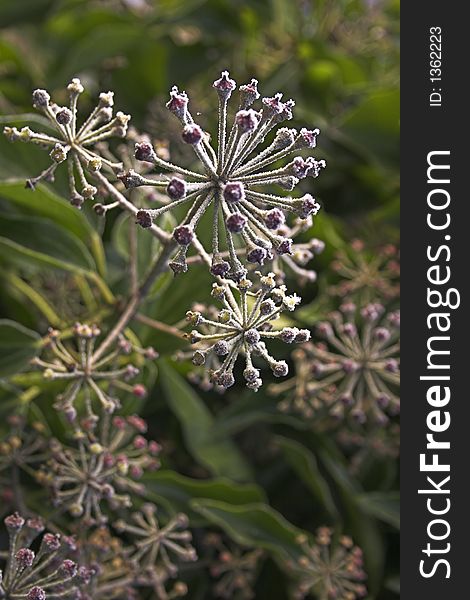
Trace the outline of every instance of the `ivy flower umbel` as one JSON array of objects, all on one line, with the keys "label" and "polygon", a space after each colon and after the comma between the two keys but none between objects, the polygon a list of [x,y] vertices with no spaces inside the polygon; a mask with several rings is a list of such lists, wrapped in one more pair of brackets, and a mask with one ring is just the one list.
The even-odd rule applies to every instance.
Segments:
[{"label": "ivy flower umbel", "polygon": [[[260,96],[256,79],[240,87],[239,106],[229,131],[227,124],[227,106],[236,85],[226,70],[214,84],[219,100],[217,148],[212,147],[208,136],[194,120],[188,108],[189,97],[174,86],[167,107],[182,122],[182,141],[192,146],[201,166],[201,173],[161,160],[149,143],[136,144],[135,157],[170,172],[157,180],[146,178],[131,170],[120,177],[128,188],[149,185],[165,189],[171,202],[155,210],[142,209],[137,214],[137,222],[144,227],[150,227],[155,218],[187,202],[190,206],[183,221],[174,229],[173,236],[180,248],[170,266],[177,273],[187,271],[186,255],[202,217],[212,206],[212,273],[217,276],[226,277],[239,281],[246,272],[236,255],[237,235],[246,247],[246,257],[249,262],[261,264],[275,252],[280,255],[291,253],[292,240],[275,232],[285,221],[284,210],[304,219],[319,212],[320,206],[309,193],[298,199],[259,191],[263,187],[275,185],[291,192],[300,180],[308,176],[316,177],[326,164],[324,160],[296,156],[285,166],[270,170],[265,168],[300,150],[315,148],[318,130],[280,128],[266,148],[259,150],[269,133],[282,123],[292,118],[293,100],[282,102],[282,93],[262,100],[259,112],[251,107]],[[227,261],[221,255],[221,228],[228,253]]]},{"label": "ivy flower umbel", "polygon": [[151,360],[156,358],[157,354],[153,348],[142,349],[135,346],[121,335],[114,347],[104,356],[95,360],[94,355],[95,343],[102,331],[95,325],[76,323],[73,328],[74,343],[64,342],[58,330],[50,329],[44,343],[45,349],[49,352],[50,358],[34,358],[32,364],[41,368],[45,379],[53,381],[62,381],[66,384],[65,389],[57,398],[55,408],[63,413],[70,423],[76,423],[78,398],[83,396],[87,420],[96,422],[98,418],[93,409],[93,398],[97,398],[101,409],[106,413],[113,413],[120,405],[119,399],[110,393],[111,388],[133,393],[140,398],[146,394],[145,386],[138,384],[130,386],[127,382],[135,377],[139,372],[138,368],[125,359],[132,352]]},{"label": "ivy flower umbel", "polygon": [[145,503],[141,508],[140,512],[132,513],[130,522],[120,519],[113,524],[117,532],[126,533],[132,540],[132,550],[130,554],[130,559],[135,566],[138,575],[136,580],[138,584],[153,588],[159,599],[166,600],[185,595],[187,591],[186,585],[181,582],[176,582],[172,589],[168,592],[165,587],[169,579],[174,579],[178,572],[178,562],[197,561],[197,554],[191,544],[192,536],[188,529],[188,517],[183,514],[178,514],[162,526],[156,516],[156,506],[150,503]]},{"label": "ivy flower umbel", "polygon": [[366,577],[363,567],[362,551],[358,547],[353,545],[353,541],[348,536],[342,536],[336,545],[332,540],[332,530],[326,527],[322,527],[317,530],[314,546],[310,544],[305,536],[299,536],[299,541],[303,554],[296,563],[288,565],[298,577],[299,582],[294,591],[294,597],[299,600],[311,595],[320,600],[354,600],[366,596],[367,590],[363,582]]},{"label": "ivy flower umbel", "polygon": [[327,343],[306,344],[297,357],[297,376],[286,382],[270,386],[271,393],[289,393],[279,406],[283,410],[298,410],[305,416],[311,417],[323,413],[335,418],[343,418],[349,415],[360,424],[368,420],[383,425],[389,421],[387,414],[394,415],[399,412],[399,398],[397,394],[399,385],[399,333],[400,311],[391,312],[384,318],[385,307],[377,303],[367,304],[359,313],[354,303],[344,303],[339,310],[330,315],[330,320],[318,324],[316,329],[319,336],[324,338]]},{"label": "ivy flower umbel", "polygon": [[[9,539],[9,550],[6,554],[6,558],[4,566],[0,573],[0,597],[8,599],[41,600],[55,600],[62,599],[74,600],[80,597],[79,588],[78,565],[66,556],[75,549],[74,539],[49,533],[43,535],[37,552],[32,550],[30,546],[44,532],[45,526],[41,518],[33,518],[25,519],[16,512],[4,519]],[[0,559],[4,562],[2,553]]]},{"label": "ivy flower umbel", "polygon": [[107,516],[102,507],[104,503],[112,510],[122,507],[131,507],[133,502],[132,495],[142,495],[144,488],[138,481],[147,470],[153,471],[159,467],[158,455],[161,447],[154,441],[149,441],[141,435],[148,431],[145,421],[136,415],[126,417],[103,415],[99,436],[90,429],[75,433],[76,445],[66,446],[56,440],[50,442],[51,459],[36,478],[51,489],[54,505],[65,507],[73,517],[82,518],[85,525],[107,522]]},{"label": "ivy flower umbel", "polygon": [[200,366],[206,362],[208,354],[213,353],[224,358],[220,368],[211,374],[212,379],[216,384],[226,388],[234,384],[233,368],[240,353],[245,355],[245,368],[243,374],[247,387],[257,392],[262,384],[259,370],[253,365],[253,357],[257,356],[265,359],[276,378],[288,375],[288,364],[284,361],[278,361],[269,354],[264,340],[277,339],[289,344],[307,342],[311,336],[309,330],[287,327],[276,331],[272,329],[273,325],[283,311],[293,311],[302,299],[295,294],[287,295],[285,286],[276,286],[274,274],[270,273],[266,277],[259,274],[259,289],[255,292],[251,292],[252,282],[244,278],[236,284],[238,295],[238,302],[231,286],[225,283],[213,285],[212,296],[223,304],[224,308],[217,316],[217,321],[209,319],[199,312],[188,311],[187,319],[193,326],[214,327],[214,334],[196,330],[186,335],[192,343],[199,345],[193,356],[193,363]]},{"label": "ivy flower umbel", "polygon": [[100,93],[98,104],[80,126],[77,119],[77,101],[84,88],[79,79],[75,77],[67,87],[69,94],[69,107],[61,106],[51,102],[50,94],[45,90],[39,88],[33,92],[33,106],[42,112],[48,119],[54,131],[54,135],[34,132],[28,126],[19,130],[15,127],[4,127],[4,133],[10,141],[32,142],[48,149],[52,164],[36,177],[28,180],[27,187],[34,189],[35,185],[42,180],[52,181],[57,167],[62,163],[67,162],[71,204],[80,208],[86,199],[91,199],[97,194],[97,188],[88,182],[87,173],[93,174],[104,167],[114,172],[122,171],[122,163],[113,162],[95,152],[93,148],[95,144],[112,136],[125,137],[130,116],[118,111],[113,118],[113,92]]}]

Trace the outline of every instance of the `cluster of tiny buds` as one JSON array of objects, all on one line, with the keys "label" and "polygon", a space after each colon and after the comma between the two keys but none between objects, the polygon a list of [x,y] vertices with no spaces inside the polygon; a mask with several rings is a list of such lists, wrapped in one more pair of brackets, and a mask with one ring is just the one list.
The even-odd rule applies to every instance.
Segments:
[{"label": "cluster of tiny buds", "polygon": [[[291,212],[301,219],[306,219],[318,213],[321,205],[308,193],[300,198],[278,196],[260,191],[259,187],[277,185],[290,192],[302,178],[318,176],[326,161],[308,157],[296,156],[286,166],[276,169],[263,169],[294,152],[315,148],[318,130],[280,128],[267,148],[259,150],[267,135],[281,123],[292,118],[293,100],[283,102],[281,94],[262,99],[262,107],[259,112],[250,107],[260,98],[256,80],[239,88],[239,108],[229,131],[227,127],[227,104],[236,86],[226,70],[214,84],[219,100],[217,148],[212,148],[204,131],[194,120],[188,108],[189,96],[173,87],[167,107],[182,123],[182,140],[192,147],[200,163],[202,172],[193,171],[168,162],[159,157],[149,142],[136,143],[135,158],[172,173],[152,180],[132,170],[119,175],[126,187],[153,186],[166,191],[169,201],[157,209],[140,209],[136,215],[137,223],[146,228],[151,227],[155,219],[185,203],[190,206],[185,218],[174,230],[173,237],[179,248],[174,259],[170,264],[175,273],[185,272],[187,268],[186,255],[189,247],[197,238],[196,229],[203,215],[212,207],[213,234],[211,271],[215,276],[228,277],[236,281],[244,277],[246,271],[237,257],[237,240],[245,246],[247,262],[262,264],[275,256],[292,254],[292,240],[279,232],[285,223],[284,211]],[[226,240],[228,254],[225,261],[220,245],[222,238]],[[219,221],[223,223],[226,236],[220,236]]]},{"label": "cluster of tiny buds", "polygon": [[114,162],[96,152],[94,145],[111,137],[125,137],[130,116],[118,111],[113,118],[113,109],[114,101],[112,92],[101,93],[97,105],[80,126],[77,119],[77,99],[85,90],[78,78],[73,78],[67,88],[69,95],[69,107],[59,106],[51,101],[51,97],[46,90],[38,89],[33,92],[33,106],[47,116],[55,135],[34,132],[28,126],[19,130],[15,127],[4,127],[4,133],[10,141],[31,142],[50,150],[51,165],[37,176],[28,180],[27,187],[33,189],[41,180],[53,182],[56,169],[60,163],[67,163],[71,205],[80,208],[85,200],[92,199],[97,193],[97,188],[88,181],[86,174],[92,175],[104,167],[115,173],[122,171],[122,164]]},{"label": "cluster of tiny buds", "polygon": [[65,557],[76,550],[75,538],[44,532],[37,553],[29,547],[45,529],[44,522],[39,518],[24,519],[20,514],[15,513],[6,517],[4,521],[8,534],[10,547],[4,571],[0,571],[0,598],[23,598],[27,600],[43,600],[61,597],[78,600],[80,596],[80,570],[78,564]]},{"label": "cluster of tiny buds", "polygon": [[218,314],[215,320],[209,319],[200,312],[188,311],[187,320],[194,327],[201,328],[192,330],[187,336],[191,343],[200,346],[193,354],[193,364],[198,365],[204,364],[211,352],[224,359],[218,370],[212,373],[212,379],[216,384],[225,388],[232,386],[235,381],[233,369],[239,355],[243,354],[245,358],[245,368],[243,374],[247,386],[256,392],[262,384],[259,370],[253,365],[253,357],[259,357],[265,360],[276,377],[285,377],[288,373],[287,362],[275,360],[268,352],[265,340],[278,339],[288,344],[307,342],[310,338],[309,330],[292,327],[285,327],[279,330],[273,330],[273,324],[284,310],[293,311],[300,302],[298,295],[287,295],[285,285],[277,286],[273,272],[266,275],[258,273],[259,284],[256,292],[251,292],[252,282],[244,278],[234,287],[238,292],[238,301],[231,286],[226,284],[222,285],[215,283],[212,290],[212,296],[223,304],[224,308]]}]

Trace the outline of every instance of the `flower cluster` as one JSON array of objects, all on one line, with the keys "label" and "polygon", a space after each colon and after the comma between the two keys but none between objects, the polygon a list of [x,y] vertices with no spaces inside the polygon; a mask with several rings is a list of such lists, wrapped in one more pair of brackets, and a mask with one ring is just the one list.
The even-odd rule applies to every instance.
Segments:
[{"label": "flower cluster", "polygon": [[100,93],[98,104],[80,126],[77,121],[77,99],[85,90],[79,79],[74,77],[67,88],[69,95],[69,107],[59,106],[51,101],[51,97],[46,90],[38,89],[33,92],[33,105],[47,117],[54,134],[36,133],[26,126],[19,130],[15,127],[5,127],[4,132],[10,141],[32,142],[48,149],[52,164],[36,177],[28,180],[27,187],[33,189],[40,180],[53,181],[55,172],[59,164],[67,162],[70,193],[70,202],[79,209],[85,200],[94,198],[98,189],[89,183],[86,174],[93,174],[105,167],[115,173],[122,170],[122,164],[113,162],[95,152],[93,146],[99,142],[113,136],[125,137],[130,116],[118,111],[113,118],[113,92]]},{"label": "flower cluster", "polygon": [[299,536],[299,542],[303,553],[296,563],[289,565],[297,576],[299,581],[294,592],[294,598],[302,599],[312,594],[320,600],[354,600],[366,596],[367,590],[363,582],[366,578],[363,568],[362,550],[354,545],[350,537],[342,536],[336,546],[332,541],[332,530],[326,527],[322,527],[317,530],[314,545],[310,545],[305,536]]},{"label": "flower cluster", "polygon": [[396,246],[389,244],[377,249],[372,253],[367,252],[363,241],[356,239],[351,242],[350,248],[338,251],[332,264],[332,269],[342,278],[339,283],[328,288],[329,293],[343,298],[347,297],[362,305],[377,299],[385,301],[397,298],[400,292],[399,281],[400,271],[399,252]]},{"label": "flower cluster", "polygon": [[57,534],[47,533],[43,535],[37,552],[31,549],[33,542],[44,532],[45,526],[41,518],[30,518],[26,520],[16,512],[5,518],[4,522],[9,536],[9,548],[4,568],[0,573],[0,597],[10,599],[21,598],[27,600],[41,600],[62,598],[72,600],[80,598],[79,587],[80,581],[78,564],[66,557],[75,549],[75,543],[73,539],[68,537],[61,537]]},{"label": "flower cluster", "polygon": [[75,423],[77,418],[77,406],[82,397],[87,419],[92,423],[98,420],[93,408],[93,398],[98,399],[100,408],[106,413],[113,413],[120,405],[119,399],[109,392],[113,388],[133,393],[138,397],[144,397],[147,391],[141,383],[131,386],[126,383],[139,373],[139,369],[124,359],[132,352],[141,354],[146,358],[153,361],[158,355],[152,347],[141,349],[130,343],[124,336],[120,336],[115,346],[104,356],[95,359],[95,342],[102,331],[95,325],[91,325],[76,323],[73,329],[74,343],[65,343],[59,331],[50,329],[44,343],[45,348],[51,356],[49,360],[38,358],[33,359],[33,364],[41,368],[45,379],[53,381],[59,380],[66,383],[66,387],[57,399],[55,407],[62,412],[70,423]]},{"label": "flower cluster", "polygon": [[51,458],[38,474],[37,479],[51,489],[53,501],[57,506],[64,506],[73,517],[82,518],[85,524],[102,523],[108,519],[103,509],[103,503],[111,509],[133,506],[130,494],[141,495],[145,488],[138,481],[146,470],[156,470],[160,466],[157,458],[161,447],[154,441],[148,441],[142,435],[148,430],[145,421],[136,415],[125,417],[104,415],[101,422],[99,434],[90,426],[81,430],[75,432],[76,446],[65,446],[57,440],[52,440],[50,444]]},{"label": "flower cluster", "polygon": [[282,377],[288,375],[288,364],[284,361],[277,361],[268,352],[265,340],[278,339],[288,344],[307,342],[310,337],[310,331],[293,327],[285,327],[279,330],[273,330],[273,322],[277,320],[283,311],[293,311],[300,302],[298,295],[287,295],[285,286],[276,286],[274,273],[264,276],[259,273],[259,289],[255,292],[251,292],[252,282],[243,278],[235,287],[239,297],[238,302],[231,286],[226,283],[213,285],[212,296],[223,304],[224,308],[217,314],[217,320],[208,319],[200,312],[188,311],[187,320],[195,327],[213,327],[213,332],[206,333],[202,330],[193,330],[187,336],[193,344],[197,344],[198,348],[193,355],[193,363],[197,365],[205,364],[208,356],[213,353],[223,359],[219,368],[211,374],[212,381],[225,388],[232,386],[234,382],[233,370],[239,354],[245,355],[245,367],[243,374],[247,386],[256,392],[262,384],[259,370],[253,365],[253,357],[260,357],[265,360],[276,377]]},{"label": "flower cluster", "polygon": [[122,519],[115,522],[114,527],[118,532],[123,533],[131,537],[132,543],[130,559],[134,566],[136,574],[136,581],[138,585],[153,588],[157,598],[167,600],[185,595],[187,591],[186,585],[181,582],[176,582],[170,591],[166,590],[169,580],[174,579],[178,572],[177,562],[195,561],[197,557],[196,553],[191,544],[192,534],[187,530],[188,518],[183,514],[179,514],[174,517],[165,525],[161,526],[156,516],[156,506],[150,503],[145,503],[141,508],[141,512],[136,512],[131,515],[132,521],[128,522]]},{"label": "flower cluster", "polygon": [[399,311],[394,311],[384,317],[385,307],[376,303],[367,305],[359,312],[353,303],[342,304],[340,311],[333,312],[329,321],[318,324],[317,333],[328,343],[307,344],[295,354],[295,360],[297,369],[296,376],[289,381],[269,387],[272,394],[289,393],[280,403],[281,410],[296,410],[308,418],[325,411],[332,417],[339,418],[349,415],[357,422],[364,423],[369,419],[380,424],[388,423],[387,411],[391,416],[399,412],[399,398],[397,394],[399,383],[399,362],[397,358],[399,351],[398,332],[400,321]]},{"label": "flower cluster", "polygon": [[[260,98],[256,79],[240,87],[238,110],[230,129],[227,124],[227,106],[236,85],[226,70],[214,84],[219,101],[217,148],[211,146],[208,135],[195,121],[188,108],[189,96],[173,87],[167,107],[182,123],[182,141],[192,147],[201,165],[201,173],[162,160],[147,141],[136,145],[135,153],[136,159],[151,163],[167,172],[156,179],[147,178],[130,169],[119,176],[129,190],[139,186],[153,186],[165,190],[170,201],[156,210],[141,209],[137,214],[137,222],[143,227],[150,227],[156,218],[188,202],[190,207],[181,223],[174,229],[173,238],[180,248],[171,265],[176,274],[187,270],[186,256],[188,248],[196,236],[196,230],[204,214],[212,207],[212,257],[211,272],[216,276],[229,277],[238,282],[247,272],[237,256],[237,235],[246,248],[246,258],[249,263],[263,264],[265,260],[273,258],[273,252],[283,255],[292,253],[292,240],[278,232],[285,224],[285,210],[303,219],[318,213],[320,205],[309,193],[297,199],[258,191],[260,187],[275,185],[291,192],[299,181],[309,176],[316,177],[326,165],[325,161],[309,157],[295,156],[287,165],[274,169],[264,169],[284,158],[301,150],[315,148],[318,130],[280,128],[267,148],[258,151],[268,134],[280,124],[292,118],[293,100],[282,102],[282,94],[262,98],[262,108],[257,111],[251,107]],[[226,261],[221,254],[221,238],[224,237],[228,255]]]},{"label": "flower cluster", "polygon": [[216,581],[213,587],[214,598],[229,599],[250,600],[255,597],[254,585],[259,566],[263,553],[262,549],[245,549],[234,544],[226,545],[220,535],[212,533],[206,536],[205,545],[216,554],[210,563],[210,574]]}]

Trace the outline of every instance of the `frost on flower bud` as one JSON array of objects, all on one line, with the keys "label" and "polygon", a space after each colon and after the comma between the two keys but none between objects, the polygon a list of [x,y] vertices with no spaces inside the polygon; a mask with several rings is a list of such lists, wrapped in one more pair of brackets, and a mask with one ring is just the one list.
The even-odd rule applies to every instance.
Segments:
[{"label": "frost on flower bud", "polygon": [[250,83],[245,85],[240,86],[239,90],[240,92],[240,108],[245,109],[252,105],[255,101],[259,99],[260,95],[257,88],[258,84],[258,80],[252,79]]},{"label": "frost on flower bud", "polygon": [[135,158],[140,161],[153,162],[156,157],[156,154],[154,150],[152,145],[148,142],[141,142],[135,144],[135,148],[134,153]]},{"label": "frost on flower bud", "polygon": [[280,339],[284,342],[289,344],[294,342],[299,331],[297,328],[285,327],[280,333]]},{"label": "frost on flower bud", "polygon": [[201,366],[205,364],[206,359],[206,355],[204,352],[197,350],[199,351],[194,352],[193,356],[192,357],[192,363],[196,366]]},{"label": "frost on flower bud", "polygon": [[216,373],[214,374],[216,383],[221,386],[225,388],[228,388],[234,385],[235,381],[233,374],[230,372],[223,372],[221,373]]},{"label": "frost on flower bud", "polygon": [[77,574],[78,570],[78,566],[77,565],[74,561],[67,559],[62,562],[62,563],[59,568],[59,572],[65,577],[70,579],[74,578]]},{"label": "frost on flower bud", "polygon": [[293,240],[288,238],[279,242],[276,247],[276,251],[279,255],[288,254],[292,254],[292,248]]},{"label": "frost on flower bud", "polygon": [[250,345],[252,345],[257,344],[260,340],[260,335],[258,331],[256,329],[252,328],[245,332],[244,337],[245,341]]},{"label": "frost on flower bud", "polygon": [[247,253],[246,256],[247,261],[251,263],[257,263],[263,265],[268,255],[267,250],[261,247],[257,246],[252,246]]},{"label": "frost on flower bud", "polygon": [[32,566],[35,557],[35,553],[31,549],[27,548],[21,548],[15,553],[15,558],[16,562],[20,568],[27,568]]},{"label": "frost on flower bud", "polygon": [[173,86],[170,92],[170,99],[166,105],[168,109],[180,119],[180,120],[185,121],[188,102],[188,95],[184,92],[180,93],[177,86]]},{"label": "frost on flower bud", "polygon": [[114,94],[111,90],[107,92],[101,92],[99,96],[99,100],[98,104],[99,108],[110,108],[114,106]]},{"label": "frost on flower bud", "polygon": [[88,161],[87,166],[88,170],[92,172],[97,172],[101,170],[102,166],[102,161],[100,157],[93,157]]},{"label": "frost on flower bud", "polygon": [[270,366],[273,373],[275,377],[286,377],[289,371],[287,363],[284,361],[274,361]]},{"label": "frost on flower bud", "polygon": [[29,591],[26,596],[26,600],[46,600],[47,596],[45,590],[42,588],[38,586],[33,586]]},{"label": "frost on flower bud", "polygon": [[295,129],[281,128],[277,132],[274,140],[272,144],[273,150],[278,151],[289,147],[293,145],[295,140],[295,136],[297,132]]},{"label": "frost on flower bud", "polygon": [[311,337],[311,334],[309,330],[305,329],[300,329],[297,334],[294,341],[297,343],[304,343],[309,341]]},{"label": "frost on flower bud", "polygon": [[252,108],[247,110],[241,110],[236,114],[235,121],[240,131],[245,134],[253,132],[257,128],[259,119],[259,115]]},{"label": "frost on flower bud", "polygon": [[307,193],[301,198],[296,201],[297,211],[298,216],[302,219],[306,219],[311,215],[315,216],[321,208],[319,204],[311,195]]},{"label": "frost on flower bud", "polygon": [[243,372],[244,379],[248,382],[252,383],[258,380],[260,375],[260,374],[259,370],[251,367],[247,367]]},{"label": "frost on flower bud", "polygon": [[227,229],[232,233],[239,233],[243,230],[246,225],[247,221],[246,217],[237,212],[238,213],[234,213],[227,218],[226,223]]},{"label": "frost on flower bud", "polygon": [[226,356],[229,352],[229,345],[225,340],[221,340],[214,345],[214,352],[219,356]]},{"label": "frost on flower bud", "polygon": [[69,148],[64,147],[62,144],[56,143],[54,147],[50,152],[50,156],[54,162],[59,164],[59,163],[63,162],[67,159],[68,149]]},{"label": "frost on flower bud", "polygon": [[63,107],[56,112],[55,117],[57,122],[61,125],[69,125],[72,120],[72,113],[69,108]]},{"label": "frost on flower bud", "polygon": [[284,109],[284,105],[282,101],[281,102],[282,94],[278,93],[273,97],[266,97],[261,100],[264,106],[263,111],[266,115],[270,118],[281,113]]},{"label": "frost on flower bud", "polygon": [[184,142],[192,145],[196,145],[200,143],[202,139],[203,135],[202,129],[196,124],[192,123],[185,126],[181,135]]},{"label": "frost on flower bud", "polygon": [[41,552],[54,552],[59,549],[61,545],[60,540],[60,536],[55,534],[50,533],[46,533],[42,538],[41,547]]},{"label": "frost on flower bud", "polygon": [[43,108],[49,105],[50,99],[50,95],[46,90],[42,89],[35,89],[32,94],[33,100],[33,106],[37,108]]},{"label": "frost on flower bud", "polygon": [[276,306],[273,300],[272,299],[268,299],[263,301],[260,305],[260,313],[264,316],[268,315],[274,312],[276,308]]},{"label": "frost on flower bud", "polygon": [[223,260],[219,257],[213,259],[211,266],[210,271],[214,276],[219,277],[225,278],[230,269],[230,265],[227,261]]},{"label": "frost on flower bud", "polygon": [[71,82],[68,84],[67,89],[71,94],[76,95],[80,94],[84,92],[84,88],[79,78],[73,78]]},{"label": "frost on flower bud", "polygon": [[92,199],[96,195],[98,191],[96,187],[90,185],[86,185],[88,186],[83,187],[81,191],[82,195],[84,199]]},{"label": "frost on flower bud", "polygon": [[187,187],[185,181],[177,177],[173,177],[170,181],[167,187],[167,193],[171,200],[178,200],[183,199],[186,195]]},{"label": "frost on flower bud", "polygon": [[10,533],[14,533],[22,529],[25,523],[24,519],[17,511],[11,515],[7,516],[4,520],[5,525],[7,529]]},{"label": "frost on flower bud", "polygon": [[314,160],[312,157],[308,157],[305,161],[302,157],[299,156],[294,158],[292,162],[286,166],[286,172],[289,174],[294,176],[299,179],[303,179],[311,172],[314,167]]},{"label": "frost on flower bud", "polygon": [[285,216],[283,212],[278,208],[274,208],[268,211],[267,211],[264,217],[264,221],[268,229],[274,230],[278,229],[285,224]]},{"label": "frost on flower bud", "polygon": [[227,101],[230,97],[233,91],[236,87],[236,82],[229,78],[229,71],[223,71],[220,78],[213,83],[213,87],[218,91],[219,96],[222,100]]},{"label": "frost on flower bud", "polygon": [[236,203],[245,198],[245,193],[243,183],[239,182],[229,182],[224,186],[223,193],[224,199],[229,203]]},{"label": "frost on flower bud", "polygon": [[173,233],[173,237],[178,244],[183,246],[187,246],[192,242],[194,235],[194,231],[192,227],[188,225],[182,225],[175,228]]},{"label": "frost on flower bud", "polygon": [[151,216],[149,211],[142,209],[136,213],[136,223],[142,227],[143,229],[152,227],[153,223]]},{"label": "frost on flower bud", "polygon": [[316,137],[320,134],[320,130],[317,128],[313,130],[309,130],[305,128],[302,128],[296,141],[296,147],[300,149],[301,148],[308,148],[312,149],[316,147]]}]

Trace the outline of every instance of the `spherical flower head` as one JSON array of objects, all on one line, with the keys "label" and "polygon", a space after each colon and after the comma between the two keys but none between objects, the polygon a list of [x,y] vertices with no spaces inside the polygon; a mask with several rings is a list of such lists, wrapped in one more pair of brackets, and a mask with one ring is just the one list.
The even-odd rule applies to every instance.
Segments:
[{"label": "spherical flower head", "polygon": [[224,187],[223,192],[223,196],[226,201],[230,204],[239,202],[245,198],[245,192],[243,183],[239,182],[228,182]]},{"label": "spherical flower head", "polygon": [[192,145],[197,145],[201,142],[203,135],[202,129],[196,124],[192,123],[185,126],[182,133],[182,138],[185,143]]},{"label": "spherical flower head", "polygon": [[236,114],[235,121],[240,131],[244,134],[251,133],[257,128],[259,120],[259,115],[252,108],[247,110],[241,110]]},{"label": "spherical flower head", "polygon": [[178,244],[184,246],[188,246],[192,242],[194,235],[193,228],[187,225],[183,225],[176,228],[173,233],[173,237]]},{"label": "spherical flower head", "polygon": [[247,223],[247,218],[243,215],[237,212],[232,214],[227,218],[226,223],[227,229],[232,233],[240,233],[245,227]]},{"label": "spherical flower head", "polygon": [[213,86],[218,92],[219,96],[222,100],[227,101],[230,97],[233,91],[236,87],[236,82],[232,79],[230,79],[228,71],[223,71],[220,78],[213,82]]},{"label": "spherical flower head", "polygon": [[179,178],[175,177],[170,180],[170,181],[167,187],[167,193],[171,200],[180,200],[186,196],[187,188],[185,181]]}]

